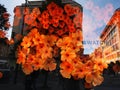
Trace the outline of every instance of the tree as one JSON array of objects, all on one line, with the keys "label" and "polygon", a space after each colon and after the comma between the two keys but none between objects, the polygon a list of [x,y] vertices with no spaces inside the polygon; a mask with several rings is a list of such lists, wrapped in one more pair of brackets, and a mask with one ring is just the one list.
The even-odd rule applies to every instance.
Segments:
[{"label": "tree", "polygon": [[8,13],[7,12],[6,8],[4,7],[5,6],[0,4],[0,29],[3,30],[8,30],[10,26],[10,25],[9,21],[8,23],[9,19],[10,14]]}]

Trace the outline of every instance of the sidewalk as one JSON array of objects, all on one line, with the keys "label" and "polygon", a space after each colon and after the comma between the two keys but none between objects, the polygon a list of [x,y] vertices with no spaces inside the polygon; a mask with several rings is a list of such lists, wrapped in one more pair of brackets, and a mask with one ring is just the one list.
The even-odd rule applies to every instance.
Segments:
[{"label": "sidewalk", "polygon": [[[120,75],[115,76],[105,75],[105,79],[103,83],[102,84],[102,85],[95,87],[94,90],[120,90]],[[11,81],[7,84],[0,84],[0,90],[25,90],[25,88],[24,81],[22,80],[25,80],[20,78],[15,85],[13,82],[14,81]],[[49,88],[46,88],[48,87],[44,88],[42,86],[43,80],[39,81],[41,80],[39,78],[36,85],[36,90],[64,90],[59,84],[58,86],[58,82],[57,80],[53,81],[55,82],[51,81],[48,83],[53,87]],[[82,90],[84,89],[79,89]]]}]

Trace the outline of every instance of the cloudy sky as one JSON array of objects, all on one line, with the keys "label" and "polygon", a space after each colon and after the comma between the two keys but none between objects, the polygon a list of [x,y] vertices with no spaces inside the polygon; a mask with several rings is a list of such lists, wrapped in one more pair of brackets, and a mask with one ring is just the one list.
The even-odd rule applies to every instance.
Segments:
[{"label": "cloudy sky", "polygon": [[[94,49],[98,47],[99,45],[98,40],[99,42],[99,37],[101,33],[105,27],[107,23],[113,14],[116,9],[120,7],[120,0],[74,0],[83,6],[83,34],[85,43],[84,46],[85,50],[84,51],[85,54],[88,54],[94,51]],[[26,1],[24,0],[0,0],[0,4],[4,5],[7,9],[7,10],[11,15],[10,20],[12,26],[13,20],[13,10],[15,6],[20,5]]]}]

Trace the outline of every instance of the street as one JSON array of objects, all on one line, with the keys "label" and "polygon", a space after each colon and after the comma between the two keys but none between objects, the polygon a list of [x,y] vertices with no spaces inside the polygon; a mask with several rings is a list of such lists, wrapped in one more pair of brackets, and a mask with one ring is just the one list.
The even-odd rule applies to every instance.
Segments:
[{"label": "street", "polygon": [[[44,75],[39,75],[41,76],[37,79],[35,87],[37,88],[35,89],[34,87],[34,90],[68,90],[66,89],[63,89],[62,85],[59,81],[58,78],[54,77],[56,78],[50,76],[49,78],[48,76],[48,81],[47,83],[48,87],[44,87],[43,82],[44,84]],[[7,82],[7,79],[4,83],[0,82],[0,90],[25,90],[25,76],[23,74],[19,74],[18,72],[18,76],[16,80],[16,83],[14,83],[14,78],[10,78]],[[95,87],[94,90],[120,90],[120,74],[118,75],[114,75],[116,76],[110,75],[106,75],[104,76],[105,78],[104,82],[99,86]],[[84,90],[83,88],[79,88],[81,89],[80,90]],[[73,90],[72,89],[67,89],[70,90]],[[76,90],[76,89],[73,89],[74,90]],[[78,90],[79,90],[78,88],[77,90]]]}]

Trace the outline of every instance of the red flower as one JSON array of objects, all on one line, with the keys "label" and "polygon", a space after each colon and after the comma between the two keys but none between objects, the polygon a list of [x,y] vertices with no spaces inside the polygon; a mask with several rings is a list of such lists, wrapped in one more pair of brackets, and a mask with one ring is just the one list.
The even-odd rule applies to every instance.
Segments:
[{"label": "red flower", "polygon": [[0,38],[5,38],[6,33],[4,31],[0,30]]},{"label": "red flower", "polygon": [[3,14],[3,18],[5,19],[9,19],[10,14],[6,12],[4,13]]},{"label": "red flower", "polygon": [[46,29],[50,28],[49,27],[49,25],[50,24],[47,23],[43,24],[43,28]]},{"label": "red flower", "polygon": [[68,25],[69,31],[70,32],[72,33],[76,31],[76,30],[73,23],[72,23]]},{"label": "red flower", "polygon": [[29,25],[33,24],[33,23],[35,20],[36,19],[32,16],[30,15],[25,15],[24,22]]},{"label": "red flower", "polygon": [[80,8],[78,6],[74,6],[73,8],[73,12],[75,15],[79,13],[80,12]]},{"label": "red flower", "polygon": [[82,26],[82,13],[77,13],[77,15],[73,18],[73,22],[78,29],[78,27],[81,28]]},{"label": "red flower", "polygon": [[49,12],[46,10],[42,12],[41,17],[41,18],[45,19],[43,18],[49,18]]},{"label": "red flower", "polygon": [[1,71],[0,74],[0,80],[3,76],[3,73]]},{"label": "red flower", "polygon": [[23,11],[24,15],[26,15],[30,14],[30,9],[27,7],[25,7]]},{"label": "red flower", "polygon": [[72,77],[71,76],[71,74],[73,70],[73,65],[66,61],[65,61],[61,63],[60,66],[61,69],[60,72],[61,73],[63,77],[68,78]]},{"label": "red flower", "polygon": [[51,16],[56,16],[54,15],[57,8],[58,7],[57,4],[56,4],[53,2],[51,2],[47,7],[48,10]]},{"label": "red flower", "polygon": [[48,32],[49,30],[49,34],[52,34],[55,30],[55,28],[51,26],[50,25]]},{"label": "red flower", "polygon": [[33,72],[33,68],[32,65],[28,64],[30,63],[26,63],[22,65],[23,72],[27,75],[28,75]]},{"label": "red flower", "polygon": [[64,9],[68,16],[70,16],[74,15],[74,13],[73,6],[69,4],[66,4],[64,7]]},{"label": "red flower", "polygon": [[65,26],[65,22],[61,21],[60,23],[59,21],[59,27],[62,28]]},{"label": "red flower", "polygon": [[48,71],[52,71],[56,69],[56,64],[55,59],[51,58],[53,59],[47,59],[44,64],[43,69],[47,71],[50,70]]}]

